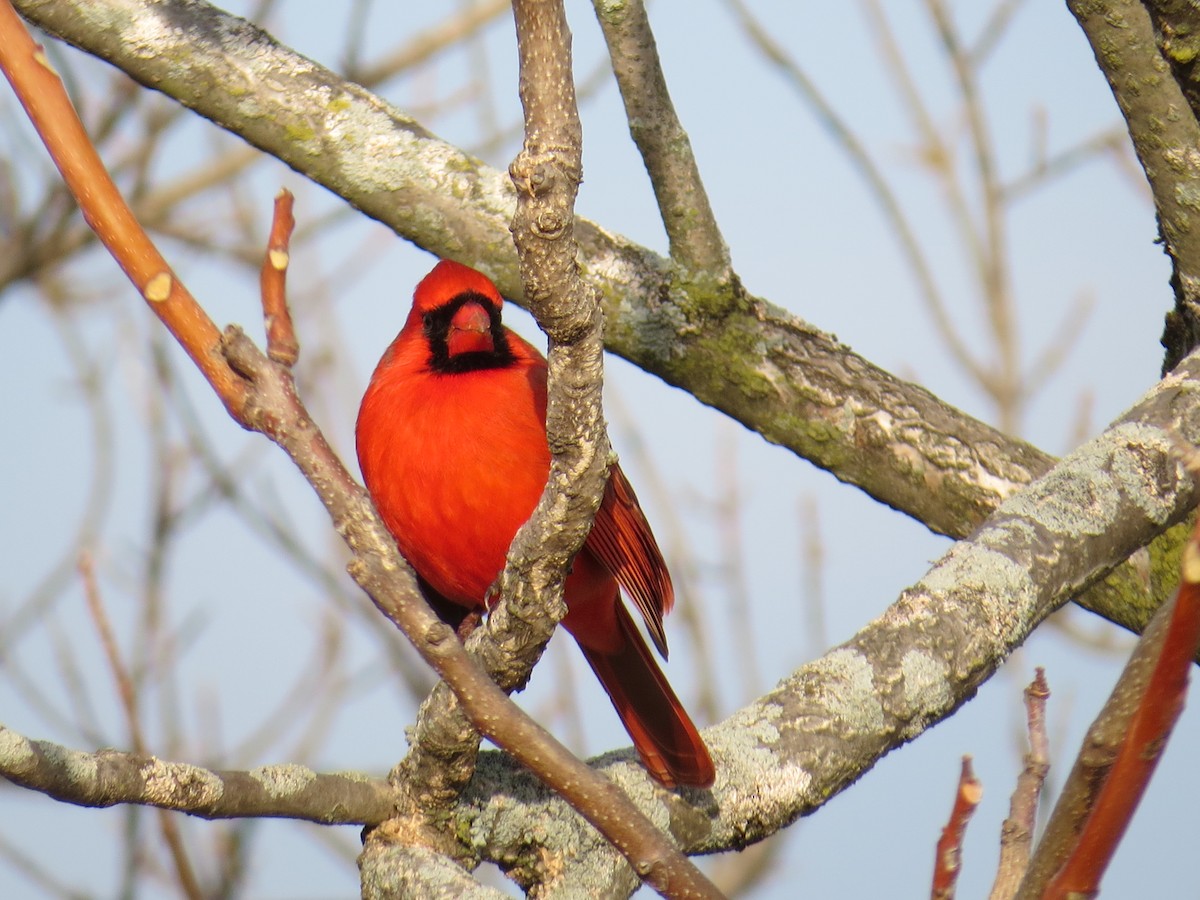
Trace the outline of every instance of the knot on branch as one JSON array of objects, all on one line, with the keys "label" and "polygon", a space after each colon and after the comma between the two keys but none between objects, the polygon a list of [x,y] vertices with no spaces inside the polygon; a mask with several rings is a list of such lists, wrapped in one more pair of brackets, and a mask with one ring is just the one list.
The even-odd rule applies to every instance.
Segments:
[{"label": "knot on branch", "polygon": [[526,148],[519,152],[509,167],[509,174],[518,192],[534,199],[544,199],[558,189],[564,199],[573,199],[583,176],[580,167],[571,160],[578,151],[568,147],[546,147],[534,150]]}]

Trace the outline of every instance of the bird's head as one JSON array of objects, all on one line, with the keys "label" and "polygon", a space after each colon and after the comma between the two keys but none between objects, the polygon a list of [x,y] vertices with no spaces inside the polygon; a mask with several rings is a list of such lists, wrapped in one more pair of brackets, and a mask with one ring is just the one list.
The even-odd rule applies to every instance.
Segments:
[{"label": "bird's head", "polygon": [[429,346],[431,369],[444,373],[454,373],[509,366],[514,360],[507,332],[501,321],[502,298],[492,281],[477,271],[454,261],[443,260],[419,283],[414,294],[413,306],[405,330],[422,333]]}]

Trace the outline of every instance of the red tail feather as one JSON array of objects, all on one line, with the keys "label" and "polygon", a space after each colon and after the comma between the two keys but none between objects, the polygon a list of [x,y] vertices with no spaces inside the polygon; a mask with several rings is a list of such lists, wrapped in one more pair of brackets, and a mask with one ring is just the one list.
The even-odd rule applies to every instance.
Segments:
[{"label": "red tail feather", "polygon": [[591,650],[580,641],[580,648],[611,700],[645,765],[655,778],[670,789],[680,784],[702,787],[711,786],[715,776],[714,765],[701,737],[652,656],[649,649],[624,606],[618,600],[616,621],[624,639],[618,649],[609,653]]}]

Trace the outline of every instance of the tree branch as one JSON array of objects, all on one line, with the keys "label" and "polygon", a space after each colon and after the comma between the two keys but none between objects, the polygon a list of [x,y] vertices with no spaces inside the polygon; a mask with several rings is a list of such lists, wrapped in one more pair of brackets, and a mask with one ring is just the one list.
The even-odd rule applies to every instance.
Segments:
[{"label": "tree branch", "polygon": [[[1200,353],[1193,354],[1102,435],[1073,453],[1028,489],[1009,499],[972,537],[955,545],[923,578],[852,639],[790,675],[771,692],[704,733],[722,776],[703,806],[663,808],[688,853],[736,849],[778,831],[854,782],[885,754],[956,711],[1045,617],[1162,529],[1185,516],[1200,493],[1174,451],[1177,430],[1189,444],[1200,441]],[[532,797],[519,808],[481,793],[463,798],[476,809],[462,814],[494,840],[488,851],[502,858],[529,851],[529,837],[562,813],[557,801]],[[638,770],[631,750],[613,755],[627,762],[608,769],[610,777],[632,779]],[[505,829],[489,830],[500,814],[505,817]]]},{"label": "tree branch", "polygon": [[89,754],[45,741],[33,740],[0,725],[0,775],[14,783],[69,803],[87,807],[108,807],[120,804],[138,804],[179,811],[206,819],[254,817],[291,818],[327,824],[376,824],[394,814],[395,793],[385,781],[353,773],[321,774],[295,764],[265,766],[248,771],[212,770],[189,764],[162,760],[150,755],[106,749]]},{"label": "tree branch", "polygon": [[1156,44],[1154,27],[1146,5],[1138,0],[1068,0],[1068,6],[1092,45],[1095,57],[1123,114],[1139,160],[1152,190],[1164,247],[1172,263],[1172,280],[1177,306],[1168,316],[1162,341],[1166,349],[1163,372],[1170,371],[1200,340],[1200,229],[1195,222],[1200,201],[1200,126],[1167,62]]},{"label": "tree branch", "polygon": [[[965,537],[1007,496],[1050,468],[1054,457],[959,412],[920,387],[890,375],[778,306],[754,297],[712,329],[688,312],[709,303],[670,276],[670,267],[660,257],[583,219],[575,220],[583,273],[601,290],[606,319],[606,347],[892,507],[951,537]],[[492,277],[506,296],[523,296],[508,227],[516,204],[511,182],[503,174],[431,136],[419,124],[366,91],[280,45],[256,27],[204,3],[175,0],[14,0],[14,5],[35,24],[113,64],[278,158],[431,252],[470,263]],[[1127,565],[1102,591],[1080,598],[1082,605],[1138,632],[1167,593],[1148,589],[1136,568]],[[1181,531],[1151,550],[1170,573],[1186,533]],[[267,88],[283,72],[290,82],[286,93]]]},{"label": "tree branch", "polygon": [[[287,453],[318,495],[354,555],[347,569],[383,613],[399,626],[452,690],[473,726],[542,777],[625,854],[635,872],[666,895],[720,896],[704,878],[615,785],[589,769],[520,709],[474,661],[448,626],[440,622],[421,598],[413,577],[362,488],[352,479],[300,402],[288,366],[268,359],[238,327],[227,328],[216,349],[208,345],[215,326],[178,280],[164,270],[140,289],[154,309],[177,296],[189,327],[172,331],[193,358],[211,355],[228,365],[211,364],[218,374],[228,374],[237,392],[223,399],[238,423],[269,438]],[[109,178],[56,77],[48,76],[44,56],[21,26],[9,4],[0,1],[0,65],[27,110],[87,218],[134,284],[140,259],[162,259]],[[584,370],[581,385],[597,409],[587,424],[601,439],[558,448],[550,435],[557,468],[564,458],[577,469],[555,483],[553,468],[549,495],[556,517],[523,529],[515,541],[518,577],[528,576],[541,592],[557,578],[559,593],[568,562],[586,536],[588,523],[567,520],[579,503],[564,505],[563,480],[572,488],[583,473],[580,459],[592,466],[592,497],[582,501],[597,507],[608,464],[607,446],[599,413],[599,371]],[[408,841],[445,850],[455,839],[421,802],[423,785],[403,785],[393,797],[400,818],[406,818]],[[270,320],[273,306],[281,303],[291,207],[286,197],[277,207],[266,263],[263,304]],[[593,300],[589,314],[594,325],[589,336],[561,309],[553,309],[551,336],[566,345],[573,340],[586,349],[584,357],[600,361],[599,312]],[[546,641],[553,628],[525,587],[516,589],[517,602],[508,604],[540,624]],[[521,547],[521,535],[530,530],[557,554],[557,576],[535,548]],[[571,384],[579,357],[567,352],[557,375],[562,383]],[[561,236],[551,226],[545,210],[535,208],[534,224],[546,235]],[[542,48],[543,62],[566,66],[561,78],[570,79],[569,52],[564,60]],[[571,439],[573,404],[567,404],[556,424]],[[563,533],[576,539],[574,546],[562,549]],[[570,204],[560,227],[570,228]],[[560,104],[555,98],[541,98],[541,103]],[[538,263],[554,263],[552,253]],[[103,227],[114,220],[121,229]],[[271,251],[284,256],[272,261]]]},{"label": "tree branch", "polygon": [[[687,279],[703,279],[715,284],[727,284],[733,275],[729,252],[712,211],[688,137],[675,111],[658,56],[656,43],[642,0],[623,2],[592,0],[606,41],[614,73],[622,96],[631,133],[646,166],[668,237],[672,261],[685,270]],[[722,310],[708,310],[711,315]]]}]

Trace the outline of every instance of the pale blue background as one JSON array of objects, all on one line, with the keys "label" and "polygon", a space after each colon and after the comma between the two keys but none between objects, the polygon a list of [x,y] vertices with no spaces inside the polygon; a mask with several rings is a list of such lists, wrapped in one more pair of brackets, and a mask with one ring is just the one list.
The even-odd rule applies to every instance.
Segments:
[{"label": "pale blue background", "polygon": [[[664,490],[638,488],[663,543],[688,547],[711,627],[722,714],[728,714],[884,609],[949,543],[617,359],[608,369],[614,440],[636,485],[658,477]],[[883,220],[842,154],[746,41],[723,4],[705,1],[652,7],[664,67],[739,273],[749,290],[787,307],[892,372],[917,379],[945,400],[985,420],[995,413],[947,358]],[[774,870],[748,897],[927,896],[934,846],[949,809],[961,754],[971,752],[986,792],[966,841],[961,897],[985,896],[993,878],[999,828],[1019,765],[1023,684],[1044,664],[1054,693],[1049,712],[1057,787],[1085,728],[1121,668],[1121,656],[1083,650],[1046,628],[952,720],[887,758],[856,785],[787,833]],[[1093,161],[1016,206],[1009,223],[1025,360],[1041,350],[1080,291],[1095,296],[1094,310],[1062,373],[1037,395],[1023,435],[1053,454],[1069,449],[1082,397],[1092,397],[1091,434],[1137,399],[1158,376],[1162,316],[1173,300],[1143,185],[1109,161]],[[154,697],[147,711],[150,746],[167,757],[159,704],[173,706],[188,742],[182,758],[211,763],[257,728],[309,658],[327,609],[323,589],[277,563],[272,548],[219,506],[195,520],[169,565],[167,616],[186,636],[179,701]],[[0,421],[5,422],[0,471],[0,613],[11,616],[67,547],[92,480],[89,423],[59,331],[41,299],[22,285],[0,297]],[[339,345],[354,363],[328,378],[309,355],[300,370],[321,381],[312,408],[348,460],[356,399],[386,341],[403,320],[412,286],[434,260],[353,213],[315,243],[297,244],[290,273],[303,343]],[[775,36],[794,54],[896,182],[959,323],[976,343],[986,332],[935,186],[912,162],[913,138],[855,4],[757,4]],[[146,365],[145,338],[158,328],[104,255],[92,250],[66,274],[98,297],[96,308],[76,318],[103,376],[117,453],[100,481],[114,498],[95,545],[106,601],[123,640],[132,635],[134,584],[148,542],[147,449],[143,427],[156,381]],[[1024,4],[981,84],[1005,175],[1021,173],[1031,159],[1034,109],[1045,110],[1050,151],[1066,148],[1117,122],[1117,109],[1080,32],[1062,4]],[[51,626],[34,629],[0,663],[0,721],[22,733],[79,747],[128,746],[126,727],[78,585],[72,577],[55,607]],[[1106,883],[1105,897],[1177,895],[1197,838],[1196,715],[1189,709]],[[110,896],[117,886],[122,813],[73,809],[25,792],[0,788],[0,839],[29,851],[87,896]],[[585,176],[577,210],[602,225],[665,253],[665,238],[613,84],[584,102]],[[380,643],[353,617],[347,669],[369,686],[338,711],[314,758],[319,767],[384,773],[400,754],[413,712],[380,659]],[[254,825],[247,896],[272,898],[356,895],[356,871],[330,849],[328,828],[271,821]],[[258,459],[246,481],[251,494],[274,497],[303,528],[313,557],[336,560],[341,552],[311,491],[278,452],[233,426],[197,376],[188,376],[186,389],[222,459]],[[167,255],[217,322],[240,321],[257,334],[256,275],[167,241]],[[473,63],[456,51],[421,76],[389,82],[380,92],[453,143],[473,147],[480,121],[471,110],[431,118],[418,111],[465,83]],[[938,123],[962,125],[951,76],[920,3],[884,3],[919,82],[930,88]],[[628,742],[570,646],[556,646],[521,701],[543,711],[565,665],[577,677],[592,753]],[[297,50],[338,69],[346,34],[335,6],[282,1],[267,27]],[[748,618],[732,608],[714,506],[727,447],[734,447],[742,504],[739,526],[752,605]],[[90,743],[54,716],[19,699],[8,674],[18,665],[62,711],[72,711],[55,647],[67,646],[85,680],[97,732]],[[819,512],[827,638],[809,634],[799,508],[811,500]],[[246,180],[240,202],[264,210],[281,183],[295,191],[301,224],[340,204],[275,163]],[[502,123],[518,120],[511,22],[503,16],[484,33],[491,87]],[[366,35],[367,61],[439,16],[424,4],[376,4]],[[154,167],[163,179],[234,144],[205,122],[184,129]],[[580,73],[591,73],[604,50],[589,4],[569,3]],[[669,673],[685,698],[693,697],[695,661],[680,625],[668,620],[674,647]],[[0,856],[0,884],[6,897],[39,897],[40,891]],[[215,842],[215,827],[187,820],[184,831],[197,853]],[[965,34],[977,33],[982,3],[953,3]],[[740,658],[731,635],[744,623],[754,644],[753,659]],[[286,751],[275,752],[228,766],[287,761]],[[487,158],[503,168],[516,150],[511,143]],[[335,300],[321,310],[303,306],[305,293]],[[653,462],[657,477],[629,449],[637,440]],[[338,846],[353,849],[358,829],[342,828]],[[684,531],[668,532],[665,495]],[[160,857],[156,827],[147,819],[146,841]],[[529,318],[513,310],[509,321],[529,335]],[[18,120],[5,93],[6,123]],[[688,563],[674,555],[677,581]]]}]

